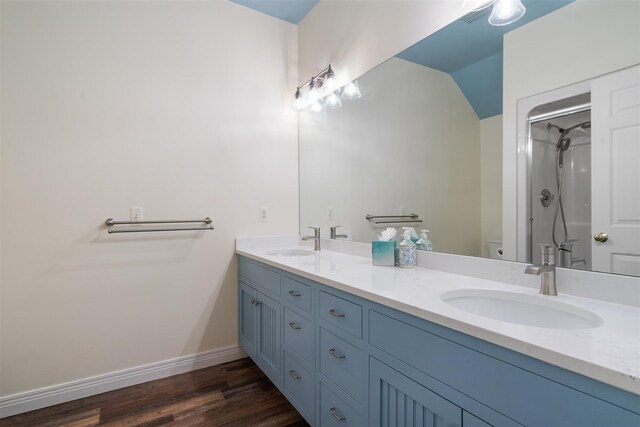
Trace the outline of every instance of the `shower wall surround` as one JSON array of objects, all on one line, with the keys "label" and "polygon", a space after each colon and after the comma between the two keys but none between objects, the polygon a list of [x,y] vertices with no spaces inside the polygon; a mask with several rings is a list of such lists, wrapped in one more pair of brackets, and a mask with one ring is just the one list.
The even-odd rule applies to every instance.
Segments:
[{"label": "shower wall surround", "polygon": [[[556,241],[562,241],[568,239],[577,240],[573,246],[574,268],[591,270],[591,132],[576,130],[570,133],[570,146],[564,154],[564,165],[560,176],[562,180],[562,200],[568,235],[564,236],[562,221],[562,213],[558,206],[558,195],[556,174],[558,130],[548,127],[549,122],[567,129],[576,124],[590,120],[590,111],[584,112],[542,121],[532,125],[532,147],[531,190],[534,199],[532,205],[532,231],[531,250],[533,263],[541,263],[541,254],[539,244],[553,242],[552,233],[555,215]],[[545,189],[549,190],[552,198],[547,207],[538,202],[538,195]]]}]

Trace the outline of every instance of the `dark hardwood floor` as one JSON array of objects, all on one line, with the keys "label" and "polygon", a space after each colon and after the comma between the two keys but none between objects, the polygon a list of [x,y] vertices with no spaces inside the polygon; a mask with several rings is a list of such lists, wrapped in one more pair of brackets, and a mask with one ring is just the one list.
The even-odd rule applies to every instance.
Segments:
[{"label": "dark hardwood floor", "polygon": [[129,387],[18,415],[0,420],[0,427],[29,426],[69,426],[78,427],[102,425],[109,426],[245,426],[302,427],[308,425],[294,408],[249,358]]}]

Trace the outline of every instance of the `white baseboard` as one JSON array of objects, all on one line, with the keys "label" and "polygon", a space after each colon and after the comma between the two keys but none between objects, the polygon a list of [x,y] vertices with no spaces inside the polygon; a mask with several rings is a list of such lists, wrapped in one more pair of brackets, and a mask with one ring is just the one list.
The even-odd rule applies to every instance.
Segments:
[{"label": "white baseboard", "polygon": [[246,357],[245,353],[236,345],[205,352],[189,355],[141,366],[34,390],[20,393],[0,398],[0,419],[14,415],[58,404],[126,387],[166,377],[212,366]]}]

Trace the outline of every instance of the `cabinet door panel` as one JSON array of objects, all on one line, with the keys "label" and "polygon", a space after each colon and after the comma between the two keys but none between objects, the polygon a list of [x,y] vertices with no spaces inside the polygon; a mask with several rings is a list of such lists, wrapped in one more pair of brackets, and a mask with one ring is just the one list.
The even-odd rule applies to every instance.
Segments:
[{"label": "cabinet door panel", "polygon": [[257,310],[255,304],[257,293],[254,289],[242,282],[239,282],[239,300],[238,327],[239,343],[242,348],[249,356],[254,357],[256,350],[257,328]]},{"label": "cabinet door panel", "polygon": [[395,370],[372,358],[370,369],[370,384],[371,388],[370,405],[370,415],[371,425],[382,427],[462,427],[462,409]]},{"label": "cabinet door panel", "polygon": [[281,360],[282,356],[281,345],[281,307],[279,303],[263,294],[259,292],[257,293],[258,307],[258,334],[256,346],[256,355],[255,359],[256,363],[275,384],[280,385],[282,381],[281,374]]}]

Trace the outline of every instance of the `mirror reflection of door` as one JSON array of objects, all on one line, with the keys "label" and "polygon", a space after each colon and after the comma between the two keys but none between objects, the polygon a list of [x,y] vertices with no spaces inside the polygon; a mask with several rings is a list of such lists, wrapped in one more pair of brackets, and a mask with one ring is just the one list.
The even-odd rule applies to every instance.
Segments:
[{"label": "mirror reflection of door", "polygon": [[599,78],[592,83],[593,120],[592,169],[592,238],[593,270],[640,276],[640,65]]}]

